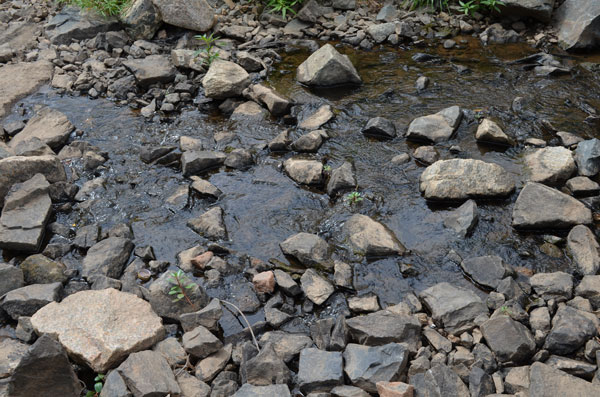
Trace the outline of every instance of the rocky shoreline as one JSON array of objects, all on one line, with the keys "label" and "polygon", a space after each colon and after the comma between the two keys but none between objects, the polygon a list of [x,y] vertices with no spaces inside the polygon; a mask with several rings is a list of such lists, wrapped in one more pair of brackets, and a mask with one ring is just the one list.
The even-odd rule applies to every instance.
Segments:
[{"label": "rocky shoreline", "polygon": [[[456,105],[412,115],[406,127],[384,113],[361,121],[356,133],[373,145],[404,141],[416,148],[382,160],[405,175],[420,200],[434,206],[452,204],[449,211],[436,219],[445,232],[464,242],[494,221],[484,208],[490,201],[515,203],[501,208],[513,233],[534,234],[545,240],[540,251],[550,257],[568,255],[569,270],[551,272],[539,256],[533,269],[508,262],[506,251],[486,254],[450,249],[436,266],[464,276],[464,284],[436,279],[415,282],[391,300],[384,293],[386,278],[418,279],[419,269],[401,258],[418,259],[396,225],[383,220],[391,209],[377,202],[352,159],[335,157],[327,148],[344,139],[334,124],[343,117],[331,101],[301,101],[278,92],[268,82],[285,53],[306,52],[293,78],[304,87],[343,86],[360,87],[368,77],[358,71],[349,49],[368,52],[381,46],[420,48],[411,61],[425,65],[447,62],[432,49],[441,46],[448,56],[468,45],[465,34],[487,45],[524,41],[542,52],[512,62],[540,79],[563,77],[599,79],[546,51],[592,45],[600,10],[573,7],[577,0],[547,1],[528,7],[509,0],[503,17],[476,15],[468,18],[453,11],[433,15],[389,4],[375,10],[348,0],[305,3],[288,22],[253,4],[137,0],[120,21],[46,3],[11,1],[0,3],[0,118],[4,139],[0,143],[0,247],[5,262],[0,267],[0,396],[79,396],[101,384],[96,396],[237,396],[385,397],[436,396],[596,396],[600,394],[600,250],[596,235],[599,207],[600,140],[559,130],[546,120],[538,122],[553,136],[545,140],[534,134],[516,134],[506,121]],[[341,221],[322,218],[313,229],[294,224],[295,233],[278,236],[277,249],[285,260],[260,258],[231,248],[232,237],[240,232],[239,213],[230,217],[227,198],[241,193],[210,178],[221,169],[230,181],[265,165],[277,171],[253,179],[252,185],[276,184],[278,177],[313,195],[309,200],[352,209]],[[140,244],[131,222],[150,202],[129,192],[145,181],[134,176],[154,170],[160,175],[144,186],[166,212],[187,218],[182,226],[195,242],[172,258],[155,254],[156,246]],[[164,137],[160,142],[145,136],[143,128],[130,135],[128,120],[94,120],[93,108],[85,121],[117,128],[114,144],[98,138],[102,130],[89,133],[71,112],[48,104],[63,95],[105,106],[131,108],[144,127],[157,128]],[[464,141],[521,159],[522,172],[488,157],[470,158],[454,139],[465,134],[465,125],[472,127]],[[392,260],[394,272],[372,282],[372,289],[365,293],[359,270],[380,260]],[[192,30],[218,34],[217,58],[205,64],[202,49]],[[284,214],[292,205],[311,205],[308,198],[295,202],[275,197],[261,197]],[[531,119],[526,99],[517,96],[509,109],[521,120]],[[232,123],[217,131],[206,121],[215,111]],[[590,14],[575,33],[566,28],[578,12]],[[417,94],[427,92],[431,80],[422,74],[413,84]],[[592,98],[584,101],[588,125],[597,120]],[[340,222],[336,232],[323,232],[321,222]],[[156,238],[169,241],[179,235],[157,229]],[[533,256],[523,247],[509,247],[523,258]],[[135,159],[123,148],[136,138]],[[240,129],[256,131],[256,136],[235,138]],[[97,211],[97,202],[105,200],[110,214]],[[452,64],[459,76],[468,72],[468,67]],[[123,203],[139,200],[134,212]]]}]

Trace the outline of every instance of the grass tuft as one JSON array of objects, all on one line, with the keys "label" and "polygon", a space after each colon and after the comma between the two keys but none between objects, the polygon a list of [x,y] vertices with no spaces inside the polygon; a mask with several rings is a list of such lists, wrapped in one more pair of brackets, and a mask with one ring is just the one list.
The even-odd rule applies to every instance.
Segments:
[{"label": "grass tuft", "polygon": [[93,10],[105,17],[118,15],[126,9],[130,4],[132,0],[57,0],[61,4],[66,4],[78,6],[79,8],[89,10]]}]

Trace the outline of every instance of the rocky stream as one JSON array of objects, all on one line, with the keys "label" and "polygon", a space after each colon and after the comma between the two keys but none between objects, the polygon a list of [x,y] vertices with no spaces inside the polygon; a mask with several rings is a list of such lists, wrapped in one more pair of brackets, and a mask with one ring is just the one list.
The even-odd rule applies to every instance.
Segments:
[{"label": "rocky stream", "polygon": [[[600,396],[600,246],[597,241],[600,207],[600,5],[591,0],[507,0],[501,15],[462,15],[456,7],[437,13],[409,9],[401,3],[372,4],[350,0],[306,1],[287,20],[251,2],[137,0],[117,19],[47,1],[0,1],[0,396],[201,397],[271,397]],[[214,32],[214,48],[201,47],[197,32]]]}]

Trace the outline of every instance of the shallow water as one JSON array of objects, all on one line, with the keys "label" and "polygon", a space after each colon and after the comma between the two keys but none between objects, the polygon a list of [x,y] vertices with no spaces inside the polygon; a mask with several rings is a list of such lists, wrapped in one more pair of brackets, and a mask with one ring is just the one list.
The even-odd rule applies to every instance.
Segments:
[{"label": "shallow water", "polygon": [[[63,111],[83,134],[83,139],[109,153],[106,188],[93,199],[77,205],[83,210],[57,215],[57,221],[77,227],[96,222],[106,228],[121,222],[131,222],[137,246],[152,245],[158,259],[175,263],[179,251],[207,242],[186,226],[187,220],[201,214],[215,202],[193,198],[188,208],[173,212],[165,206],[165,201],[178,187],[189,183],[177,169],[146,165],[139,158],[139,148],[144,145],[177,144],[180,135],[202,138],[208,148],[255,147],[256,163],[249,171],[216,170],[204,176],[225,193],[217,203],[225,210],[229,240],[224,244],[236,253],[228,258],[229,263],[243,263],[245,254],[268,262],[272,258],[286,262],[277,245],[291,235],[302,231],[320,234],[333,246],[335,257],[352,261],[338,237],[343,222],[356,212],[372,216],[392,229],[411,253],[403,257],[359,261],[354,264],[355,285],[360,294],[372,291],[378,294],[382,306],[399,302],[407,291],[419,290],[443,280],[475,289],[455,265],[445,264],[443,259],[451,249],[462,256],[499,255],[508,263],[538,271],[571,270],[572,266],[565,252],[557,259],[539,251],[543,241],[541,234],[517,234],[510,225],[512,208],[517,193],[502,201],[479,201],[480,220],[472,235],[464,239],[456,237],[443,226],[443,216],[451,207],[428,205],[418,191],[418,179],[424,168],[412,162],[402,166],[391,165],[390,158],[402,152],[410,152],[418,146],[400,137],[390,141],[378,141],[366,138],[359,132],[370,117],[383,116],[392,120],[404,131],[413,118],[436,112],[447,106],[458,105],[465,109],[465,117],[452,140],[436,145],[442,159],[456,157],[447,150],[453,145],[460,145],[462,151],[459,157],[480,159],[500,164],[514,174],[518,189],[522,184],[522,145],[503,151],[475,144],[476,113],[497,120],[508,135],[522,141],[528,137],[544,138],[550,146],[559,144],[559,140],[543,127],[542,119],[549,121],[559,130],[566,130],[586,138],[599,135],[597,128],[582,121],[600,107],[600,78],[580,66],[580,62],[599,60],[593,56],[580,57],[560,56],[563,61],[574,68],[571,75],[547,78],[539,77],[509,62],[537,51],[522,44],[483,48],[476,39],[465,37],[461,49],[445,50],[441,47],[396,49],[383,48],[369,52],[357,52],[341,46],[340,51],[348,53],[365,82],[363,86],[351,89],[310,91],[294,81],[295,67],[310,54],[301,49],[283,54],[283,59],[267,82],[281,93],[303,104],[300,119],[327,102],[335,108],[336,118],[325,127],[331,137],[313,157],[326,160],[333,169],[346,160],[354,162],[359,188],[366,199],[357,205],[348,205],[343,199],[331,200],[322,190],[299,187],[281,171],[280,162],[292,154],[275,155],[262,148],[285,127],[274,122],[252,123],[231,122],[211,111],[188,110],[171,123],[149,123],[128,108],[116,106],[109,101],[59,95],[47,88],[23,101],[26,108],[44,104]],[[232,299],[230,286],[242,280],[239,274],[226,277],[220,287],[208,289],[212,296]],[[410,57],[418,52],[438,54],[444,63],[415,63]],[[520,116],[509,109],[512,101],[517,95],[527,99],[526,110]],[[421,93],[415,92],[414,83],[420,74],[431,78],[430,88]],[[224,131],[236,134],[233,141],[216,145],[212,138],[215,133]],[[224,321],[226,334],[241,329],[229,314]],[[81,259],[77,254],[71,254],[64,260],[69,267],[79,268]],[[80,174],[79,185],[95,176],[81,171],[81,164],[73,164]],[[324,310],[330,312],[342,308],[334,296]],[[455,65],[467,66],[471,72],[459,75]],[[400,265],[408,265],[413,271],[403,276]],[[252,316],[252,322],[262,319],[262,313]]]}]

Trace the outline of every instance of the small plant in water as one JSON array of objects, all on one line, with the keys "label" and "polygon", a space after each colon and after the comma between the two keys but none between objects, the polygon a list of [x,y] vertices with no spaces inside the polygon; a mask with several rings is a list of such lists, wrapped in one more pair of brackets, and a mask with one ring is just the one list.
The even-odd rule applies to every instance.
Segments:
[{"label": "small plant in water", "polygon": [[288,13],[294,14],[295,15],[296,13],[293,8],[295,5],[300,4],[303,0],[268,0],[267,7],[273,12],[277,13],[281,13],[283,19],[285,20]]},{"label": "small plant in water", "polygon": [[191,281],[185,274],[182,270],[180,270],[171,273],[171,276],[168,281],[174,284],[169,291],[169,295],[175,295],[173,302],[178,302],[184,298],[190,306],[195,307],[195,306],[187,294],[187,290],[193,288],[196,284]]},{"label": "small plant in water", "polygon": [[363,201],[363,198],[361,193],[357,191],[356,191],[349,193],[346,197],[346,201],[351,205]]},{"label": "small plant in water", "polygon": [[213,61],[219,58],[219,51],[214,51],[214,47],[218,44],[217,41],[220,37],[215,37],[213,32],[209,35],[205,34],[199,35],[194,36],[195,39],[203,41],[206,46],[207,47],[197,50],[194,55],[196,57],[200,55],[200,54],[204,54],[203,62],[207,62],[206,63],[209,68]]},{"label": "small plant in water", "polygon": [[330,165],[324,165],[323,167],[323,171],[326,172],[330,172],[332,169]]},{"label": "small plant in water", "polygon": [[103,374],[97,374],[97,375],[94,379],[94,390],[92,391],[87,391],[85,397],[98,397],[100,394],[102,390],[105,377],[105,375]]}]

